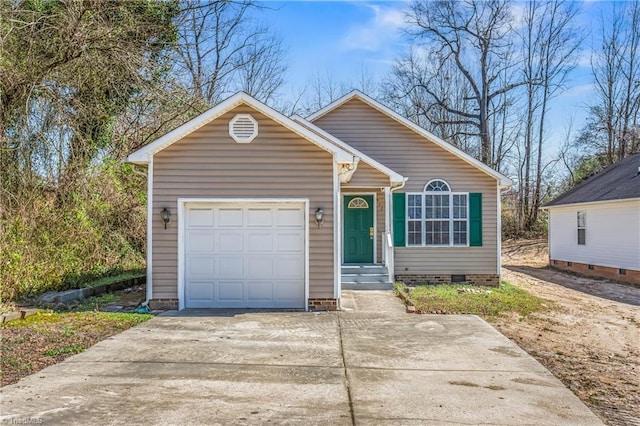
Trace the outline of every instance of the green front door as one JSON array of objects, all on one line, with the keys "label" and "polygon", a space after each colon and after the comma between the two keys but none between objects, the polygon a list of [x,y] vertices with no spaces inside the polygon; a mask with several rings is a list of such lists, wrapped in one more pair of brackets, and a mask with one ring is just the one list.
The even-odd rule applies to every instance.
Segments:
[{"label": "green front door", "polygon": [[344,197],[343,206],[344,230],[343,234],[344,242],[344,263],[374,263],[374,202],[373,195],[349,195]]}]

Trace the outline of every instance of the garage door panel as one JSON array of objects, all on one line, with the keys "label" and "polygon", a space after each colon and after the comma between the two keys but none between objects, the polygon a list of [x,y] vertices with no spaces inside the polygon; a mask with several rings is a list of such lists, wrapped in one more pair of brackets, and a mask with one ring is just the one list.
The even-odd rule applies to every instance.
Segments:
[{"label": "garage door panel", "polygon": [[273,209],[269,208],[249,208],[247,212],[247,227],[273,227]]},{"label": "garage door panel", "polygon": [[229,279],[238,278],[244,276],[244,256],[240,255],[218,255],[216,257],[218,261],[218,269],[215,275],[216,278]]},{"label": "garage door panel", "polygon": [[217,217],[218,219],[216,225],[218,227],[243,227],[243,216],[244,216],[242,208],[219,208],[217,212]]},{"label": "garage door panel", "polygon": [[213,279],[214,274],[214,270],[215,258],[210,255],[206,256],[200,255],[190,255],[187,259],[186,265],[186,269],[188,273],[192,278],[196,280],[201,279]]},{"label": "garage door panel", "polygon": [[273,232],[264,232],[258,231],[258,232],[247,233],[247,251],[251,253],[262,252],[267,253],[271,253],[273,250]]},{"label": "garage door panel", "polygon": [[248,278],[257,278],[272,279],[274,275],[274,260],[273,256],[269,255],[262,255],[254,256],[256,255],[246,257],[247,262],[246,263],[247,269],[245,272],[245,276]]},{"label": "garage door panel", "polygon": [[244,250],[244,235],[242,231],[230,231],[220,231],[216,232],[217,239],[217,243],[215,248],[217,252],[240,252]]},{"label": "garage door panel", "polygon": [[213,231],[200,229],[196,230],[187,230],[187,239],[190,241],[189,250],[191,253],[198,252],[209,252],[209,253],[214,251],[214,235]]},{"label": "garage door panel", "polygon": [[185,240],[185,287],[186,307],[263,308],[303,308],[305,292],[305,219],[304,208],[300,205],[249,203],[234,205],[227,203],[213,203],[209,204],[186,205]]},{"label": "garage door panel", "polygon": [[217,300],[221,302],[242,302],[244,298],[243,289],[243,281],[219,281],[217,288],[218,292],[217,296]]},{"label": "garage door panel", "polygon": [[248,280],[247,283],[247,298],[249,302],[255,302],[259,301],[270,302],[274,300],[273,288],[274,286],[272,281],[258,281]]},{"label": "garage door panel", "polygon": [[304,279],[304,255],[299,256],[295,256],[277,257],[274,262],[274,267],[277,272],[276,277],[286,279]]},{"label": "garage door panel", "polygon": [[188,210],[187,215],[186,221],[188,227],[210,227],[214,225],[214,217],[213,208],[193,208]]},{"label": "garage door panel", "polygon": [[294,301],[304,297],[304,289],[300,288],[297,280],[280,280],[277,285],[274,289],[274,298],[278,300],[287,301]]},{"label": "garage door panel", "polygon": [[206,282],[192,281],[188,289],[189,299],[195,302],[205,302],[209,304],[214,301],[214,282]]},{"label": "garage door panel", "polygon": [[296,228],[304,230],[305,218],[300,209],[286,208],[278,208],[276,218],[276,226],[283,228]]},{"label": "garage door panel", "polygon": [[276,251],[279,253],[284,253],[288,252],[293,253],[299,253],[303,251],[304,247],[304,233],[301,231],[297,231],[291,232],[281,231],[276,234]]}]

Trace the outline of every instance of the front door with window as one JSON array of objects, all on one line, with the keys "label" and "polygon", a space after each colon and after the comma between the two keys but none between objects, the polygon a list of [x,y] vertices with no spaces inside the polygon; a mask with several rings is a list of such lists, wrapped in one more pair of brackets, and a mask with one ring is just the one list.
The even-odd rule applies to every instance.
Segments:
[{"label": "front door with window", "polygon": [[344,196],[343,207],[344,229],[343,235],[344,243],[343,251],[344,255],[344,263],[374,263],[374,195],[348,195]]}]

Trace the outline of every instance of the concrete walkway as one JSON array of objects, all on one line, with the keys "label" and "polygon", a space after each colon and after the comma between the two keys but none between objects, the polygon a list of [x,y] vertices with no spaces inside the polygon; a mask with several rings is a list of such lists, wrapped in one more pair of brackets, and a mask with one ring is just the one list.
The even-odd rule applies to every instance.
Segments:
[{"label": "concrete walkway", "polygon": [[167,314],[106,340],[60,364],[48,368],[2,389],[0,423],[37,422],[44,424],[172,424],[178,425],[275,424],[388,425],[417,424],[589,425],[602,423],[567,389],[534,359],[479,318],[472,316],[434,316],[405,314],[399,301],[388,292],[344,292],[342,313],[301,313],[197,311]]}]

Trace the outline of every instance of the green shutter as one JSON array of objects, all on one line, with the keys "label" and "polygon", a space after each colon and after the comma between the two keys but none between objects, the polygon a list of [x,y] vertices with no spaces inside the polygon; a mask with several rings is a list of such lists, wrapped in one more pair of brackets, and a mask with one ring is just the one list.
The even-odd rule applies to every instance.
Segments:
[{"label": "green shutter", "polygon": [[406,212],[405,193],[393,193],[392,199],[393,205],[393,234],[394,246],[399,247],[405,247],[406,221]]},{"label": "green shutter", "polygon": [[482,193],[469,193],[469,218],[470,222],[469,227],[470,232],[469,241],[470,246],[482,246]]}]

